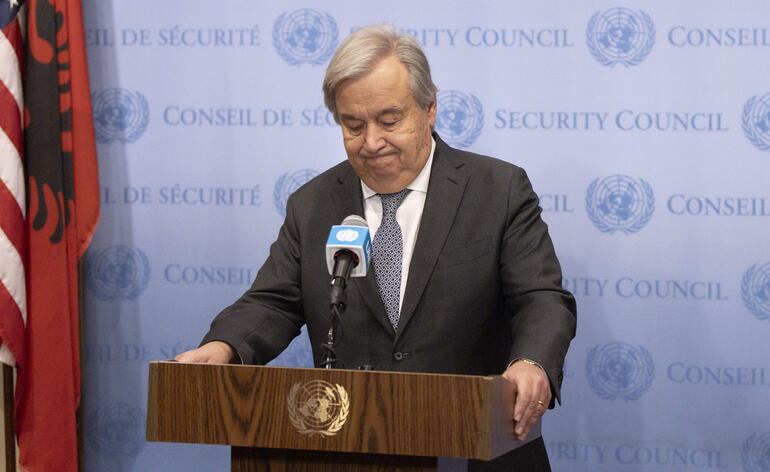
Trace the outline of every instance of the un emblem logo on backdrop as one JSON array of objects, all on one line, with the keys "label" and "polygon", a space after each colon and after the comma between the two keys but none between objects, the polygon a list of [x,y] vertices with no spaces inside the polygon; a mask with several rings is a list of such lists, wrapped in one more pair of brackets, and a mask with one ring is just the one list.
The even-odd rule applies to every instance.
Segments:
[{"label": "un emblem logo on backdrop", "polygon": [[650,352],[641,346],[634,346],[624,343],[615,342],[604,345],[597,345],[588,352],[586,363],[586,373],[589,384],[598,396],[607,400],[621,398],[627,401],[637,399],[651,386],[654,376],[654,364]]},{"label": "un emblem logo on backdrop", "polygon": [[90,414],[86,422],[86,436],[88,441],[95,450],[101,454],[109,456],[117,455],[131,457],[136,456],[145,444],[144,438],[145,414],[142,409],[122,402],[117,402],[98,409]]},{"label": "un emblem logo on backdrop", "polygon": [[742,116],[742,127],[746,136],[752,144],[761,150],[770,150],[770,92],[760,97],[754,96],[749,99],[744,106]]},{"label": "un emblem logo on backdrop", "polygon": [[654,211],[654,194],[651,185],[642,179],[636,179],[623,175],[614,175],[601,180],[597,178],[588,187],[586,197],[586,207],[589,218],[600,231],[611,234],[617,231],[621,231],[626,234],[635,233],[639,231],[649,222]]},{"label": "un emblem logo on backdrop", "polygon": [[618,7],[595,13],[591,18],[587,27],[587,45],[594,58],[602,65],[613,67],[617,64],[621,64],[627,67],[639,64],[648,56],[655,44],[655,26],[650,16],[642,11],[636,12],[627,8]]},{"label": "un emblem logo on backdrop", "polygon": [[273,28],[273,43],[276,50],[283,60],[292,65],[300,65],[307,63],[318,65],[325,63],[333,54],[337,44],[338,34],[337,26],[333,17],[328,14],[309,9],[301,9],[290,13],[283,13],[275,22]]},{"label": "un emblem logo on backdrop", "polygon": [[745,305],[759,320],[770,320],[770,262],[758,267],[754,265],[745,272],[743,277],[741,286],[742,296]]},{"label": "un emblem logo on backdrop", "polygon": [[437,106],[436,129],[445,141],[452,145],[462,148],[466,148],[472,145],[479,136],[484,125],[483,105],[476,96],[453,90],[448,90],[437,93]]},{"label": "un emblem logo on backdrop", "polygon": [[276,180],[273,196],[274,204],[279,214],[284,217],[286,216],[286,206],[289,196],[300,187],[319,174],[313,169],[303,169],[292,173],[284,173]]},{"label": "un emblem logo on backdrop", "polygon": [[149,105],[144,95],[137,91],[133,91],[117,88],[111,88],[94,93],[92,97],[93,119],[97,142],[108,143],[115,141],[123,143],[134,142],[144,133],[149,123]]},{"label": "un emblem logo on backdrop", "polygon": [[760,434],[752,434],[744,443],[742,449],[742,463],[743,467],[746,472],[766,472],[770,471],[770,431]]},{"label": "un emblem logo on backdrop", "polygon": [[142,250],[119,245],[96,251],[88,256],[86,282],[92,293],[100,300],[111,301],[118,299],[135,299],[147,288],[150,278],[150,267],[149,260]]}]

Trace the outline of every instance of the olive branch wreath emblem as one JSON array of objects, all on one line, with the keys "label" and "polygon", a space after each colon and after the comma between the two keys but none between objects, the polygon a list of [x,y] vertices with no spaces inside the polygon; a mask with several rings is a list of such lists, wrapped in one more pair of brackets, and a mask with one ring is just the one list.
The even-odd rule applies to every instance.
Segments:
[{"label": "olive branch wreath emblem", "polygon": [[600,11],[593,15],[589,21],[586,34],[587,44],[589,50],[591,54],[601,65],[613,67],[617,64],[621,64],[627,67],[637,65],[643,61],[651,52],[655,44],[655,29],[654,22],[648,14],[642,11],[638,12],[641,20],[644,24],[645,28],[644,34],[645,40],[641,48],[637,51],[635,55],[627,59],[613,59],[609,57],[604,53],[595,36],[595,29],[599,19],[608,12]]},{"label": "olive branch wreath emblem", "polygon": [[758,305],[751,292],[751,287],[755,272],[757,270],[757,266],[753,264],[745,273],[742,279],[741,288],[741,294],[745,305],[760,321],[770,320],[770,312],[765,312],[760,305]]},{"label": "olive branch wreath emblem", "polygon": [[[770,150],[770,145],[756,130],[751,120],[754,107],[758,97],[755,95],[748,100],[744,106],[742,114],[742,128],[746,137],[754,146],[763,151]],[[760,98],[760,103],[764,97],[768,97],[768,95]]]},{"label": "olive branch wreath emblem", "polygon": [[307,435],[310,437],[317,435],[324,437],[328,437],[336,435],[341,429],[348,418],[350,405],[348,393],[341,385],[337,384],[333,385],[322,381],[318,381],[328,388],[334,391],[340,406],[340,410],[334,420],[322,428],[313,428],[307,424],[300,413],[297,408],[297,398],[304,385],[302,382],[295,383],[291,388],[287,396],[287,407],[291,424],[296,428],[299,433]]},{"label": "olive branch wreath emblem", "polygon": [[651,185],[643,179],[639,178],[638,180],[645,196],[643,209],[639,214],[634,216],[635,221],[631,224],[627,226],[621,226],[611,225],[605,222],[599,214],[599,210],[595,206],[594,199],[600,183],[600,179],[596,178],[589,186],[586,193],[586,209],[589,217],[594,225],[602,232],[612,234],[616,231],[620,231],[625,234],[638,233],[650,220],[654,211],[655,199]]}]

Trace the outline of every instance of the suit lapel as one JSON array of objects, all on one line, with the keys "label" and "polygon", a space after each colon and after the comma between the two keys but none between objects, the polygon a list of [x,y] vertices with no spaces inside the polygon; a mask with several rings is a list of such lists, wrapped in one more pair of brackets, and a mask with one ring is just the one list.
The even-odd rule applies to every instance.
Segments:
[{"label": "suit lapel", "polygon": [[410,264],[408,277],[396,338],[404,331],[420,300],[429,280],[440,253],[449,234],[467,182],[467,176],[463,168],[464,163],[455,157],[453,150],[434,134],[436,146],[429,185],[417,239]]},{"label": "suit lapel", "polygon": [[[340,187],[338,192],[332,192],[337,218],[337,224],[350,215],[357,215],[364,216],[363,203],[363,198],[360,181],[358,177],[350,166],[343,166],[337,176]],[[350,278],[349,286],[359,291],[362,299],[372,315],[394,336],[395,332],[387,316],[374,276],[371,264],[366,277]]]}]

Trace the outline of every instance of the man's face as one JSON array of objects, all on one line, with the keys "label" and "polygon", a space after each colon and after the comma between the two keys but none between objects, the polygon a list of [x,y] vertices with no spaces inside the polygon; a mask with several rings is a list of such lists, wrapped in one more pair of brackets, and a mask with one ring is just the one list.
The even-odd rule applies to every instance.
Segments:
[{"label": "man's face", "polygon": [[346,81],[338,86],[335,96],[347,156],[356,173],[370,188],[379,193],[392,193],[402,190],[417,176],[427,162],[431,145],[431,130],[435,120],[435,100],[426,110],[419,106],[412,95],[408,71],[393,55],[383,60],[367,75],[362,78]]}]

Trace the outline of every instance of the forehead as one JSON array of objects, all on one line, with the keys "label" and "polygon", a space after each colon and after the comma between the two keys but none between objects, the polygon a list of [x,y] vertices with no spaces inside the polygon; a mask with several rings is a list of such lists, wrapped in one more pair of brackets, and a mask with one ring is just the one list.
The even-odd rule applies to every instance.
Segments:
[{"label": "forehead", "polygon": [[370,73],[360,78],[344,81],[338,87],[335,94],[337,109],[340,114],[383,111],[382,110],[407,107],[414,102],[411,91],[409,74],[405,66],[393,56],[389,56],[377,64]]}]

